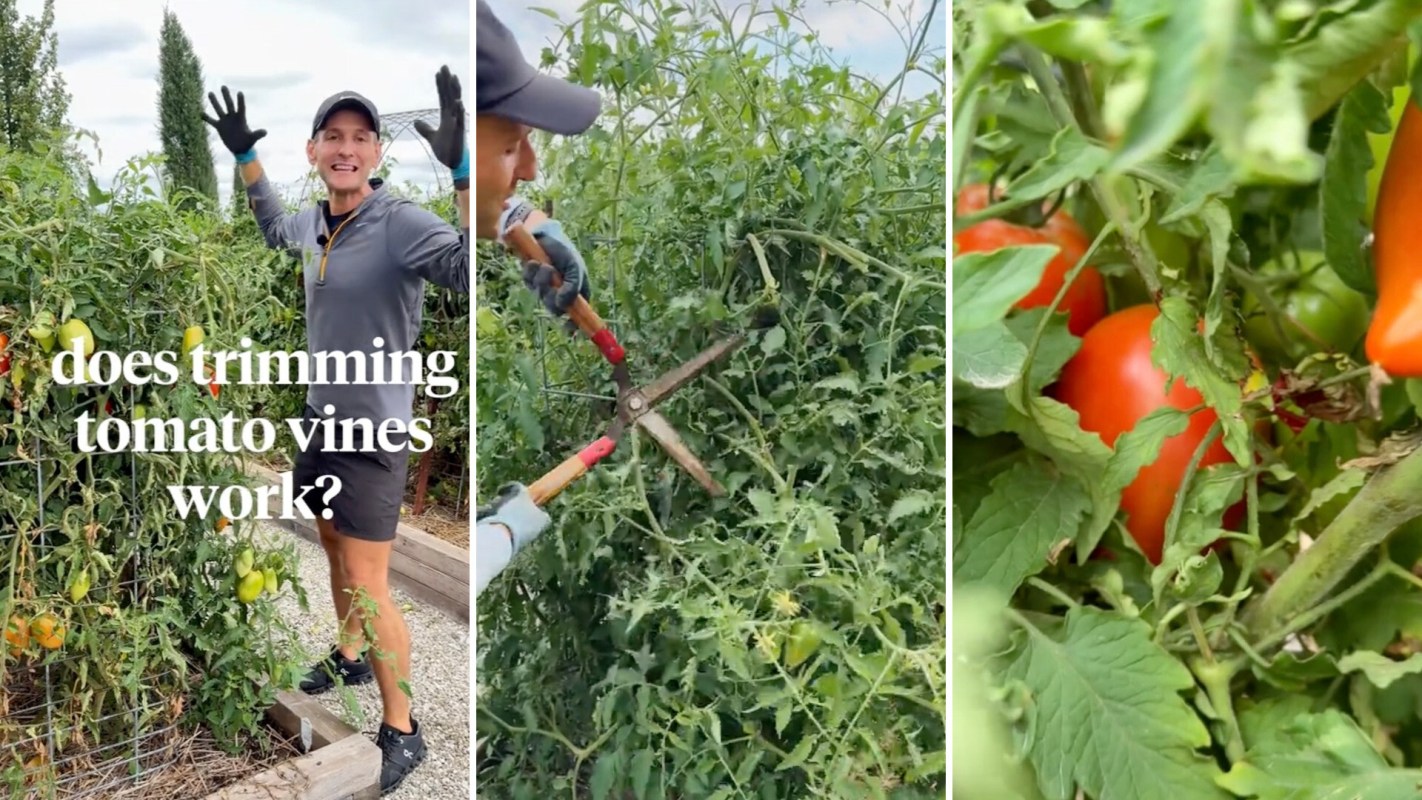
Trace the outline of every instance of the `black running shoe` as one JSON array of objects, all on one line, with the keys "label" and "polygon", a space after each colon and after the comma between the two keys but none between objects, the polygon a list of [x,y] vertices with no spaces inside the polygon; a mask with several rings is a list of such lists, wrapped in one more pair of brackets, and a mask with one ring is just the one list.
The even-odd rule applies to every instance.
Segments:
[{"label": "black running shoe", "polygon": [[422,763],[427,753],[421,725],[411,716],[412,733],[406,734],[383,722],[375,740],[382,752],[382,765],[380,778],[381,792],[382,796],[394,791],[413,770]]},{"label": "black running shoe", "polygon": [[335,686],[334,674],[339,674],[344,684],[348,686],[368,683],[375,678],[373,668],[363,656],[354,661],[342,656],[338,647],[333,647],[330,656],[315,665],[299,685],[301,691],[310,695],[320,694]]}]

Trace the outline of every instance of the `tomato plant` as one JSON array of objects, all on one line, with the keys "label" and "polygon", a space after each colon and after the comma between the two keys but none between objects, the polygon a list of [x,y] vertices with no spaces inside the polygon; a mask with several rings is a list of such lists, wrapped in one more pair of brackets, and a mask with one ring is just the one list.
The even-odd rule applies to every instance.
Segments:
[{"label": "tomato plant", "polygon": [[[908,800],[944,796],[946,776],[945,428],[947,124],[939,88],[946,70],[930,36],[944,14],[901,6],[904,74],[874,80],[857,75],[801,32],[801,9],[782,3],[726,18],[713,8],[615,2],[585,6],[560,26],[547,58],[601,91],[607,100],[598,130],[582,137],[537,137],[541,176],[530,200],[549,199],[588,262],[594,309],[615,325],[635,381],[651,380],[732,331],[748,331],[746,345],[685,386],[659,408],[727,491],[714,498],[678,468],[651,439],[629,431],[614,453],[547,505],[553,522],[479,597],[479,795],[677,798],[823,797]],[[517,261],[488,244],[479,253],[476,475],[481,497],[492,497],[504,481],[535,479],[606,429],[610,390],[606,366],[588,340],[563,333],[522,284]],[[756,310],[770,303],[781,312],[778,325],[748,332]],[[855,4],[853,15],[878,18],[874,6]]]},{"label": "tomato plant", "polygon": [[955,620],[954,789],[973,796],[1038,798],[1185,797],[1206,800],[1410,796],[1422,771],[1417,631],[1407,610],[1422,599],[1422,358],[1418,209],[1422,207],[1422,114],[1411,95],[1422,74],[1411,55],[1422,38],[1422,6],[1366,0],[1361,3],[1220,5],[1103,3],[962,4],[954,9],[953,186],[1001,182],[1001,197],[964,222],[1018,224],[1025,209],[1070,208],[1110,289],[1101,319],[1083,330],[1025,300],[1058,271],[1056,249],[1039,237],[953,254],[953,460],[951,525]]}]

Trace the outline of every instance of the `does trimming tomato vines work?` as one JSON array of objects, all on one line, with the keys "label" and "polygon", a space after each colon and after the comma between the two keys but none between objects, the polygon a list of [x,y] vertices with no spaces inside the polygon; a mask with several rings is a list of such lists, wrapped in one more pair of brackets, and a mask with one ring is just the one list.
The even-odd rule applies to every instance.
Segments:
[{"label": "does trimming tomato vines work?", "polygon": [[[214,392],[234,374],[236,383],[289,385],[418,384],[430,398],[446,398],[459,390],[459,380],[449,375],[456,353],[436,350],[427,359],[419,352],[400,353],[252,351],[251,337],[241,337],[242,351],[206,351],[200,327],[186,331],[183,352],[193,384],[210,383]],[[130,419],[86,409],[75,417],[79,452],[100,452],[257,453],[269,451],[278,441],[278,426],[264,416],[240,421],[230,411],[218,419],[207,417],[158,419],[148,417],[145,406],[135,406]],[[95,350],[90,335],[63,336],[65,346],[50,361],[52,380],[63,386],[110,385],[121,379],[133,385],[174,385],[182,378],[177,355],[170,351],[118,353]],[[228,519],[243,519],[254,513],[265,519],[272,512],[253,495],[262,495],[279,500],[282,515],[314,518],[304,499],[307,494],[324,486],[323,500],[327,502],[343,488],[338,476],[321,476],[313,486],[293,486],[288,474],[278,486],[254,490],[243,486],[171,485],[167,488],[180,517],[206,516],[215,503]],[[426,452],[434,445],[429,419],[385,419],[378,426],[370,419],[337,419],[286,419],[293,438],[303,448],[317,436],[344,452]],[[335,409],[327,403],[322,412],[331,416]],[[373,347],[383,347],[383,338],[375,337]]]}]

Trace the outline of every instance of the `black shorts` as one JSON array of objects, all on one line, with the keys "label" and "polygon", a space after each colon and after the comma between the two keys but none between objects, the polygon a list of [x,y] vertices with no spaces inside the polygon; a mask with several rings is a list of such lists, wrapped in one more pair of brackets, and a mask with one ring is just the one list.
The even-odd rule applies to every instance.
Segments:
[{"label": "black shorts", "polygon": [[[329,480],[316,485],[317,479],[324,475],[334,475],[341,481],[339,492],[330,500],[331,520],[339,534],[362,540],[383,542],[395,539],[405,492],[408,469],[408,452],[387,452],[377,445],[369,452],[339,452],[344,443],[338,437],[327,450],[322,447],[326,444],[318,428],[307,449],[298,448],[293,473],[294,492],[299,495],[307,485],[313,487],[301,497],[318,520],[328,505],[321,500],[332,488]],[[305,410],[306,425],[321,418],[309,406]]]}]

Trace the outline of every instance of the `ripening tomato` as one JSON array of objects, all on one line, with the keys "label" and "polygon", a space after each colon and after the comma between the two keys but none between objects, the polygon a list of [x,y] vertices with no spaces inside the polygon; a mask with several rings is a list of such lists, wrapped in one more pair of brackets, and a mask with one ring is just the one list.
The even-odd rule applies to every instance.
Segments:
[{"label": "ripening tomato", "polygon": [[[1151,361],[1151,327],[1160,312],[1152,303],[1120,309],[1098,323],[1083,337],[1079,351],[1065,366],[1051,394],[1078,412],[1082,429],[1097,433],[1108,446],[1115,447],[1116,439],[1152,411],[1167,404],[1183,411],[1203,404],[1202,395],[1182,379],[1175,380],[1168,394],[1163,390],[1169,375]],[[1122,492],[1121,509],[1126,515],[1126,528],[1150,562],[1158,566],[1162,557],[1166,524],[1181,483],[1198,446],[1218,418],[1215,412],[1207,408],[1192,415],[1186,431],[1165,441],[1156,460],[1140,470],[1133,482]],[[1218,436],[1204,454],[1199,468],[1234,460]],[[1237,524],[1243,509],[1242,503],[1229,510],[1223,521],[1227,529]]]},{"label": "ripening tomato", "polygon": [[0,333],[0,377],[7,375],[10,371],[11,357],[7,351],[9,342],[8,334]]},{"label": "ripening tomato", "polygon": [[[986,220],[956,233],[954,243],[958,254],[995,251],[1004,247],[1037,244],[1056,244],[1061,248],[1048,264],[1037,286],[1017,302],[1016,308],[1025,309],[1049,305],[1063,285],[1066,276],[1090,247],[1091,241],[1081,226],[1064,211],[1058,210],[1038,228],[1001,219]],[[1107,302],[1104,279],[1094,267],[1086,265],[1069,288],[1057,310],[1068,314],[1068,328],[1075,336],[1081,336],[1105,315]],[[981,210],[988,206],[988,185],[974,184],[961,189],[955,205],[955,214],[963,215]]]}]

